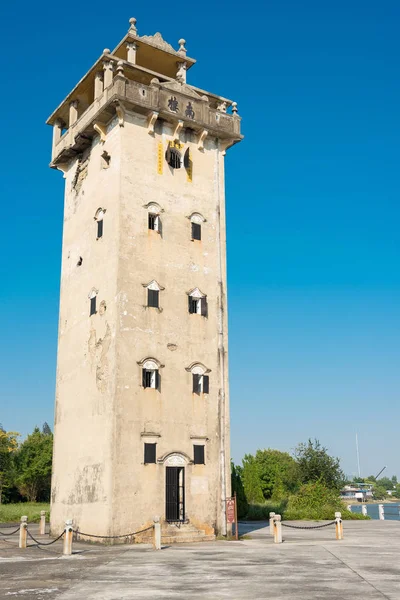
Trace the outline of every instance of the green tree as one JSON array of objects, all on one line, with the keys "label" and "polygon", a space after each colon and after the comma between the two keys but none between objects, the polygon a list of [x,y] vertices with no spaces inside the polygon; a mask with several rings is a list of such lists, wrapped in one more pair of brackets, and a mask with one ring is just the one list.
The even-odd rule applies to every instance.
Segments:
[{"label": "green tree", "polygon": [[290,454],[276,450],[269,449],[257,450],[254,460],[256,462],[261,484],[261,488],[264,499],[272,499],[277,502],[296,490],[299,484],[299,476],[296,462]]},{"label": "green tree", "polygon": [[398,483],[397,476],[395,475],[393,475],[391,479],[393,487],[395,488],[396,487]]},{"label": "green tree", "polygon": [[374,498],[378,500],[382,500],[386,498],[387,496],[386,486],[379,485],[379,483],[376,484],[374,484],[373,489],[373,494]]},{"label": "green tree", "polygon": [[340,467],[340,463],[339,459],[333,457],[328,454],[327,448],[323,447],[317,439],[313,440],[309,439],[307,443],[302,443],[297,446],[294,453],[295,458],[298,466],[300,479],[303,484],[305,483],[321,481],[330,489],[339,490],[345,479],[344,474]]},{"label": "green tree", "polygon": [[43,500],[49,499],[51,478],[53,442],[53,435],[41,432],[37,426],[32,434],[28,435],[20,447],[16,455],[16,462],[18,475],[16,479],[17,486],[22,496],[26,497],[30,501],[36,502],[39,498]]},{"label": "green tree", "polygon": [[15,432],[6,432],[1,425],[0,432],[0,505],[2,502],[4,491],[12,484],[13,474],[13,461],[18,445],[18,439],[19,434]]},{"label": "green tree", "polygon": [[242,477],[243,468],[235,465],[231,460],[231,478],[232,496],[236,491],[237,504],[237,508],[238,518],[242,518],[245,517],[248,511],[248,504],[243,484]]},{"label": "green tree", "polygon": [[242,480],[247,501],[252,504],[256,503],[260,503],[264,501],[264,498],[261,483],[261,479],[259,470],[259,466],[253,455],[248,454],[243,458],[242,476]]},{"label": "green tree", "polygon": [[377,485],[386,489],[384,490],[392,490],[394,486],[392,480],[388,477],[383,477],[378,480],[377,481]]}]

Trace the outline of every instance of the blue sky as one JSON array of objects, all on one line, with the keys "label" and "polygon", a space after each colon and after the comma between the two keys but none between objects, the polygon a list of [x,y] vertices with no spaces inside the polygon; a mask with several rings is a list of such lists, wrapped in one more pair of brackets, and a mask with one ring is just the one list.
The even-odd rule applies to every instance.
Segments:
[{"label": "blue sky", "polygon": [[399,148],[400,60],[398,29],[400,5],[396,0],[336,2],[286,0],[216,3],[202,13],[198,3],[137,5],[121,0],[116,8],[101,0],[95,6],[83,3],[61,11],[51,2],[7,4],[3,11],[1,40],[7,57],[2,61],[3,92],[0,98],[2,111],[1,176],[0,297],[2,321],[0,375],[0,423],[24,434],[45,420],[52,424],[53,414],[63,198],[63,175],[48,169],[52,131],[43,122],[107,46],[112,48],[127,31],[129,16],[136,16],[140,36],[160,31],[172,45],[184,36],[189,54],[199,61],[188,74],[188,82],[237,100],[246,139],[227,153],[227,194],[232,450],[234,461],[262,446],[291,451],[297,443],[315,436],[341,459],[346,473],[356,473],[355,432],[359,434],[362,475],[376,473],[387,464],[387,474],[400,474],[398,451],[400,412],[399,328],[400,324]]}]

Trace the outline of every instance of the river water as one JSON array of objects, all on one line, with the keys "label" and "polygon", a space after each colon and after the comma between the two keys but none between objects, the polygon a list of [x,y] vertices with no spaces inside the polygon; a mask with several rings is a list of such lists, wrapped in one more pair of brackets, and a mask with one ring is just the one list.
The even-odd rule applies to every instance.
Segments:
[{"label": "river water", "polygon": [[[385,520],[400,520],[400,505],[392,503],[383,503],[385,514]],[[373,519],[379,519],[379,515],[378,504],[370,504],[366,503],[367,510],[367,514]],[[361,513],[361,503],[356,505],[351,505],[352,512],[357,513]]]}]

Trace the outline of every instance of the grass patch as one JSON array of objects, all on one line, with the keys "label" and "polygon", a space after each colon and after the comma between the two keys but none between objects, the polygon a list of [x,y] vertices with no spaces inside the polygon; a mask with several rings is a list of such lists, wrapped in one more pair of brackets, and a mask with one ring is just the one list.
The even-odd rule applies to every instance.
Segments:
[{"label": "grass patch", "polygon": [[[225,536],[221,535],[217,535],[216,538],[217,541],[237,541],[235,537],[234,535],[227,535]],[[239,539],[238,541],[245,540],[249,540],[253,538],[250,535],[246,534],[242,535],[239,535]]]},{"label": "grass patch", "polygon": [[0,523],[8,523],[19,522],[22,516],[28,516],[28,522],[40,522],[40,512],[45,509],[46,513],[46,520],[49,521],[50,511],[50,507],[49,503],[41,503],[25,502],[27,503],[4,504],[0,504]]},{"label": "grass patch", "polygon": [[264,520],[268,520],[270,511],[274,513],[283,515],[288,501],[284,500],[283,501],[275,503],[268,502],[262,503],[249,504],[248,511],[245,520],[253,521]]}]

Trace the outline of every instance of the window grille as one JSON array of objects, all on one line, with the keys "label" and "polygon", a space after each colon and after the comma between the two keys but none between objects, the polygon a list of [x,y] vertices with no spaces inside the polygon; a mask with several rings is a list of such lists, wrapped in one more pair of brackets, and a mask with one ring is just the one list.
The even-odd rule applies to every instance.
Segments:
[{"label": "window grille", "polygon": [[169,165],[174,169],[178,169],[182,167],[181,153],[175,148],[169,146],[166,153],[166,160]]}]

